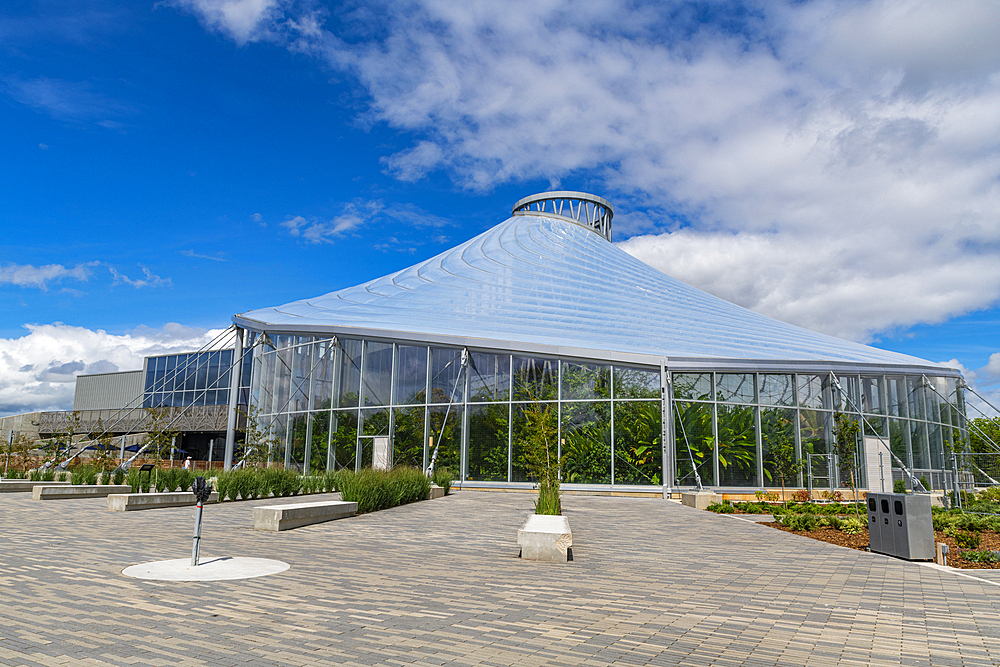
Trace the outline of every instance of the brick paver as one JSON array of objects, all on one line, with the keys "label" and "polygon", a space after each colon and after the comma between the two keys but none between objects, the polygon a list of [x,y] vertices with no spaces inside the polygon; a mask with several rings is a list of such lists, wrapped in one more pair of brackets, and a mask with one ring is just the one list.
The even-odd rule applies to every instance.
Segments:
[{"label": "brick paver", "polygon": [[233,582],[195,583],[146,582],[121,576],[122,568],[140,562],[189,556],[193,508],[110,514],[103,499],[34,502],[23,493],[0,497],[0,662],[6,665],[358,665],[413,666],[794,665],[997,665],[1000,661],[1000,587],[928,567],[845,549],[661,500],[569,496],[563,502],[574,532],[574,563],[530,563],[517,558],[516,530],[531,509],[531,495],[461,492],[443,499],[276,534],[251,531],[251,506],[274,501],[243,502],[207,507],[202,554],[277,558],[292,565],[279,575]]}]

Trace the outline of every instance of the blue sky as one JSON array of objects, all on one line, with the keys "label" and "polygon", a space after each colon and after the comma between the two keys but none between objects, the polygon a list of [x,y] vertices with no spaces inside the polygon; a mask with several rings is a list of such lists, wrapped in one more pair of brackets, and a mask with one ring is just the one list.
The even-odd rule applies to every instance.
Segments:
[{"label": "blue sky", "polygon": [[686,282],[781,320],[963,368],[980,390],[996,398],[1000,384],[1000,49],[1000,11],[993,2],[722,2],[688,3],[435,2],[338,4],[276,0],[188,0],[120,3],[92,2],[9,2],[0,9],[0,201],[0,414],[68,406],[74,373],[133,368],[145,353],[197,347],[236,312],[312,296],[368,280],[431,256],[501,221],[521,196],[552,188],[592,191],[615,203],[615,240],[640,259]]}]

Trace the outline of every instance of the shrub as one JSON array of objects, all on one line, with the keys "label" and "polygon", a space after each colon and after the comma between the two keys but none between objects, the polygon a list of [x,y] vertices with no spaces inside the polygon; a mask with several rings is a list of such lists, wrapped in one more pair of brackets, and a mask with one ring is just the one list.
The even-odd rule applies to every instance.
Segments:
[{"label": "shrub", "polygon": [[737,510],[727,501],[723,501],[722,503],[712,503],[708,505],[707,510],[717,513],[724,514],[728,514],[733,513]]},{"label": "shrub", "polygon": [[841,530],[842,526],[842,521],[837,515],[825,515],[818,518],[817,523],[817,527],[828,527],[837,530]]},{"label": "shrub", "polygon": [[228,473],[229,472],[221,471],[216,476],[213,486],[218,493],[219,502],[224,502],[228,496],[230,484],[230,477]]},{"label": "shrub", "polygon": [[125,479],[125,472],[119,469],[116,469],[113,474],[112,482],[116,485],[120,485],[124,483]]},{"label": "shrub", "polygon": [[930,491],[931,487],[927,479],[926,475],[922,475],[919,479],[924,488],[924,489]]},{"label": "shrub", "polygon": [[988,549],[977,550],[973,549],[963,549],[961,552],[961,557],[968,561],[978,563],[994,563],[1000,561],[1000,552],[992,551]]},{"label": "shrub", "polygon": [[807,490],[803,489],[795,492],[793,495],[794,500],[800,502],[807,503],[812,500],[810,492]]},{"label": "shrub", "polygon": [[132,493],[139,493],[139,473],[137,469],[130,469],[127,474],[125,481],[131,488]]},{"label": "shrub", "polygon": [[52,470],[42,470],[40,477],[40,481],[46,482],[55,480],[55,472]]},{"label": "shrub", "polygon": [[838,491],[825,490],[821,492],[820,497],[823,499],[832,501],[839,502],[843,501],[843,496],[842,492]]},{"label": "shrub", "polygon": [[978,549],[981,543],[981,534],[974,532],[962,532],[955,535],[954,538],[958,546],[963,549]]},{"label": "shrub", "polygon": [[561,510],[560,491],[558,486],[550,483],[544,478],[539,481],[539,494],[535,504],[535,513],[542,515],[552,515],[557,516],[561,514]]},{"label": "shrub", "polygon": [[175,474],[175,488],[180,491],[187,491],[192,487],[196,474],[191,470],[178,469]]},{"label": "shrub", "polygon": [[41,471],[35,469],[29,471],[29,480],[35,482],[41,481]]},{"label": "shrub", "polygon": [[420,469],[401,466],[388,471],[374,470],[367,468],[356,473],[345,469],[338,471],[336,475],[336,484],[343,500],[358,503],[358,513],[372,512],[408,503],[426,499],[430,491],[430,481]]},{"label": "shrub", "polygon": [[817,525],[817,517],[812,514],[786,514],[782,516],[781,523],[790,530],[801,531],[812,531]]},{"label": "shrub", "polygon": [[851,535],[861,534],[867,528],[867,524],[862,520],[856,517],[850,517],[841,521],[840,530],[845,533]]},{"label": "shrub", "polygon": [[449,468],[442,468],[435,471],[433,477],[433,483],[443,488],[446,496],[450,493],[450,488],[454,479],[454,474]]},{"label": "shrub", "polygon": [[907,493],[907,489],[905,480],[901,479],[897,480],[893,483],[893,493],[898,493],[903,494]]}]

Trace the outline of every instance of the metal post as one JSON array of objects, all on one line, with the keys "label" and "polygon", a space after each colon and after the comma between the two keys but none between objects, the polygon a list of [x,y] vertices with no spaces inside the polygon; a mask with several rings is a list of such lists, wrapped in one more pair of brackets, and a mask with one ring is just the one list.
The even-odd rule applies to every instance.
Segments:
[{"label": "metal post", "polygon": [[233,362],[231,366],[228,418],[224,459],[224,469],[229,470],[232,466],[235,444],[238,399],[241,380],[244,330],[236,326],[233,354]]},{"label": "metal post", "polygon": [[959,480],[959,472],[957,464],[957,453],[953,455],[953,469],[954,481],[953,486],[955,493],[955,502],[959,509],[963,508],[961,492],[961,486]]},{"label": "metal post", "polygon": [[812,463],[811,459],[813,455],[812,453],[807,453],[807,467],[806,471],[807,477],[807,486],[811,500],[813,491],[812,470]]},{"label": "metal post", "polygon": [[199,563],[201,532],[203,509],[204,504],[209,498],[212,491],[212,486],[206,483],[205,477],[196,477],[192,489],[197,501],[195,522],[192,551],[191,566],[195,568]]},{"label": "metal post", "polygon": [[120,454],[120,463],[123,463],[125,459],[125,451],[126,435],[123,434],[121,437]]},{"label": "metal post", "polygon": [[171,442],[170,457],[170,468],[172,469],[174,464],[176,436],[172,436]]},{"label": "metal post", "polygon": [[880,482],[879,493],[885,493],[884,475],[883,452],[879,451],[878,455],[879,457],[879,468]]},{"label": "metal post", "polygon": [[211,468],[213,459],[213,454],[215,438],[209,439],[209,445],[208,464],[207,468],[210,472]]}]

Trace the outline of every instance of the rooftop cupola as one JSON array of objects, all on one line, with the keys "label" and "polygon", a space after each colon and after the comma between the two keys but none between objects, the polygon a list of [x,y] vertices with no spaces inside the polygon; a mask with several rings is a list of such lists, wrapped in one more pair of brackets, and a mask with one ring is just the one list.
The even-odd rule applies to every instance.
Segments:
[{"label": "rooftop cupola", "polygon": [[613,208],[607,200],[592,194],[572,191],[554,191],[532,195],[519,200],[512,209],[512,215],[524,215],[548,217],[569,221],[588,228],[610,241],[612,240],[612,228]]}]

